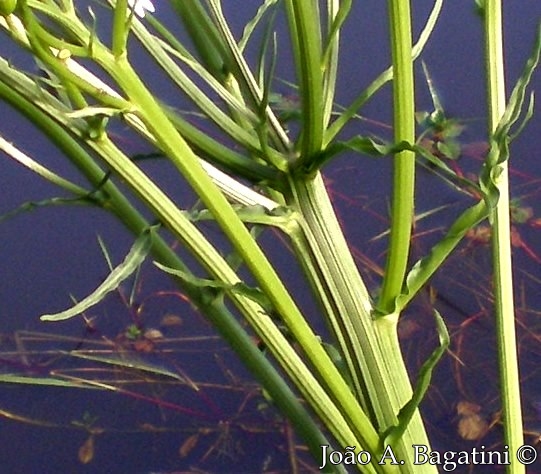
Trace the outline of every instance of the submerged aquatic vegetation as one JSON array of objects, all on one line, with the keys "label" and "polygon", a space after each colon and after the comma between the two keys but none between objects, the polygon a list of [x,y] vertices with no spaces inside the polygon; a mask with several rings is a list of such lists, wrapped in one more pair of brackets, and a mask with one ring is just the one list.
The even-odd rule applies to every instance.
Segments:
[{"label": "submerged aquatic vegetation", "polygon": [[[409,1],[389,1],[390,68],[380,74],[366,90],[359,89],[348,107],[337,110],[334,105],[340,59],[340,41],[353,2],[328,1],[326,11],[311,1],[262,2],[237,40],[220,1],[181,1],[172,4],[189,39],[178,38],[155,16],[152,2],[129,3],[142,22],[132,16],[125,0],[119,1],[111,12],[110,32],[103,34],[92,11],[90,20],[68,4],[24,2],[1,23],[14,44],[34,57],[55,88],[7,61],[0,62],[0,96],[32,121],[84,175],[86,186],[68,180],[5,144],[8,155],[73,196],[27,204],[24,210],[66,203],[95,206],[108,212],[137,237],[123,261],[115,266],[107,255],[110,273],[94,292],[64,311],[42,315],[41,321],[64,321],[94,309],[107,295],[117,290],[150,259],[175,282],[185,299],[210,321],[263,385],[268,397],[288,418],[317,460],[324,445],[374,454],[365,472],[434,472],[434,465],[413,466],[411,444],[430,445],[418,405],[430,390],[438,361],[449,349],[449,335],[432,294],[429,299],[432,342],[414,377],[409,376],[396,332],[400,318],[465,236],[476,237],[474,228],[488,218],[497,263],[508,264],[512,236],[502,223],[509,215],[505,177],[512,126],[519,119],[528,85],[541,50],[541,37],[510,98],[508,109],[493,101],[496,86],[490,85],[491,123],[488,135],[489,150],[474,178],[462,176],[456,161],[462,152],[460,123],[445,115],[427,68],[425,72],[435,110],[422,118],[427,133],[416,139],[413,65],[433,29],[443,3],[437,0],[416,43],[412,35]],[[178,450],[187,457],[205,435],[217,436],[200,458],[204,461],[213,453],[242,453],[230,434],[249,431],[241,417],[253,398],[244,392],[235,415],[226,418],[207,392],[219,388],[192,376],[188,368],[157,365],[144,359],[167,354],[173,341],[145,317],[148,306],[129,297],[130,318],[108,335],[94,316],[81,318],[93,349],[72,348],[61,355],[68,366],[48,369],[47,378],[8,374],[4,382],[87,388],[154,405],[159,413],[218,422],[217,428],[192,429]],[[388,246],[377,284],[381,290],[373,301],[335,212],[321,170],[345,150],[379,157],[379,162],[392,161],[393,173]],[[457,216],[450,217],[440,239],[416,254],[415,203],[416,153],[468,195]],[[341,136],[364,103],[393,78],[393,138],[390,144],[359,133],[349,140]],[[154,149],[176,184],[172,187],[154,175],[148,161],[127,155],[114,127],[129,128]],[[297,102],[274,94],[276,70],[283,50],[274,20],[287,18],[287,54],[294,59]],[[496,267],[496,312],[512,334],[512,285]],[[306,309],[296,289],[279,269],[287,256],[287,274],[295,268],[318,307]],[[176,93],[162,97],[162,84],[138,68],[140,52]],[[521,406],[505,397],[504,425],[511,433],[510,446],[519,446],[516,426],[508,414]],[[494,45],[497,3],[486,2],[487,44]],[[384,466],[376,461],[388,444],[405,464]],[[268,234],[287,243],[288,252],[275,257],[265,246]],[[177,95],[185,98],[196,112],[188,117],[177,109]],[[173,385],[187,397],[181,404],[162,395]],[[92,460],[94,437],[86,437],[81,462]],[[137,430],[160,431],[156,419],[141,423]],[[502,370],[515,382],[510,358],[502,357]],[[297,466],[295,444],[288,435],[287,445],[293,467]],[[475,413],[459,413],[463,426],[479,420]],[[509,347],[505,330],[500,332],[499,347]],[[178,195],[179,188],[190,189],[192,197]],[[459,328],[471,327],[472,315]],[[239,384],[227,383],[228,394]],[[504,64],[492,56],[488,64]],[[523,225],[533,219],[522,213]],[[269,464],[267,455],[260,466]]]}]

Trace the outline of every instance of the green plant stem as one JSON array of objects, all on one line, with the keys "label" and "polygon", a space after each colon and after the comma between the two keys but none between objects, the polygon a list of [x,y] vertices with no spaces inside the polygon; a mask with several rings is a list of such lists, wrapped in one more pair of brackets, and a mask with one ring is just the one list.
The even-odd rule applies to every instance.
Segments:
[{"label": "green plant stem", "polygon": [[127,17],[127,10],[128,4],[127,0],[117,0],[114,10],[112,34],[112,52],[115,57],[118,57],[126,53],[126,46],[129,27]]},{"label": "green plant stem", "polygon": [[301,110],[303,125],[300,148],[300,156],[295,166],[301,167],[310,160],[313,154],[318,153],[321,149],[323,137],[324,121],[322,57],[321,34],[320,27],[319,2],[315,0],[287,0],[285,4],[291,33],[298,79],[300,84]]},{"label": "green plant stem", "polygon": [[[221,300],[215,298],[213,293],[199,286],[195,287],[183,280],[174,278],[177,284],[205,316],[214,325],[252,373],[261,383],[271,396],[273,401],[284,415],[291,421],[296,431],[307,444],[315,460],[321,457],[321,444],[331,444],[314,421],[312,416],[300,402],[279,373],[254,343],[251,337]],[[4,82],[0,70],[0,98],[6,102],[11,104],[26,116],[52,140],[81,171],[94,187],[100,186],[100,193],[103,198],[102,207],[113,213],[134,235],[139,235],[149,224],[110,180],[103,184],[104,172],[70,134],[65,131],[61,126],[30,102],[17,93]],[[190,273],[189,270],[162,238],[156,235],[153,241],[152,254],[156,260],[169,267]],[[336,467],[336,472],[342,472],[342,468]]]},{"label": "green plant stem", "polygon": [[[414,211],[414,195],[415,155],[413,151],[405,150],[396,154],[393,159],[393,180],[390,240],[385,272],[378,309],[386,313],[395,312],[395,301],[402,291],[408,260]],[[413,69],[411,27],[411,16],[409,0],[389,0],[389,6],[393,70],[394,140],[398,143],[403,141],[415,143],[415,121]]]},{"label": "green plant stem", "polygon": [[[220,40],[220,36],[218,30],[212,22],[202,5],[200,0],[184,0],[180,2],[171,2],[172,6],[177,12],[189,34],[190,39],[194,44],[199,56],[205,67],[211,74],[222,82],[224,81],[230,66],[226,53],[226,49]],[[151,18],[149,23],[156,24],[155,19]]]},{"label": "green plant stem", "polygon": [[[335,139],[342,130],[358,112],[361,107],[371,98],[393,77],[393,68],[391,66],[375,78],[370,84],[332,123],[325,132],[323,146],[325,147]],[[419,37],[417,42],[412,49],[412,59],[415,61],[421,53],[429,38],[436,24],[443,6],[443,0],[435,0],[431,13],[422,32]]]},{"label": "green plant stem", "polygon": [[[114,63],[105,65],[138,108],[140,116],[154,135],[159,145],[191,184],[253,273],[262,289],[282,317],[329,390],[329,395],[317,391],[319,384],[315,383],[313,376],[298,359],[293,360],[294,353],[284,358],[285,347],[278,348],[277,340],[284,336],[279,333],[270,333],[274,326],[263,325],[268,316],[258,313],[250,321],[281,363],[290,376],[296,379],[299,390],[312,402],[319,415],[323,417],[330,428],[334,427],[333,435],[348,445],[347,438],[355,435],[358,451],[362,447],[378,453],[378,437],[366,416],[351,393],[347,385],[307,322],[299,311],[295,303],[261,250],[224,196],[217,189],[199,163],[197,158],[177,132],[124,58],[117,58]],[[143,177],[138,170],[129,163],[122,164],[118,160],[115,169],[154,209],[164,208],[157,215],[172,229],[176,236],[185,241],[188,234],[184,231],[175,231],[180,219],[164,207],[165,197],[153,184],[147,181],[142,189]],[[196,253],[205,258],[201,261],[209,271],[225,283],[235,284],[238,280],[226,269],[220,270],[217,253],[209,254],[210,250]],[[195,249],[202,245],[201,238],[190,236],[189,248]],[[338,411],[331,415],[335,409],[340,410],[349,424],[349,429],[345,430],[345,424],[339,430],[337,423],[343,419]],[[107,156],[111,159],[115,154],[109,149]],[[331,398],[336,400],[336,404],[331,403]],[[240,299],[233,298],[238,304]],[[393,469],[387,465],[384,469]],[[122,61],[122,68],[117,64]]]},{"label": "green plant stem", "polygon": [[[276,305],[307,355],[318,369],[322,379],[327,380],[332,395],[327,394],[272,320],[256,303],[242,295],[233,292],[230,296],[250,322],[259,335],[342,446],[356,446],[356,450],[366,449],[374,453],[378,451],[378,435],[360,408],[343,379],[307,323],[300,314],[293,313],[293,320],[290,316],[288,303],[298,312],[285,288],[274,286],[266,280],[261,285],[269,294],[281,288],[288,298],[278,299],[280,305]],[[120,175],[125,182],[137,193],[160,221],[167,224],[173,233],[191,249],[213,276],[226,285],[234,285],[240,280],[218,253],[161,190],[128,158],[119,151],[104,135],[96,140],[88,140],[84,120],[81,129],[73,129],[79,140],[86,136],[86,144],[98,152],[112,170]],[[118,61],[127,61],[122,57],[113,59],[112,68],[125,79],[124,85],[135,97],[139,108],[151,114],[154,121],[144,116],[157,136],[157,140],[174,160],[187,160],[182,164],[187,166],[198,159],[185,144],[167,119],[164,113],[136,77],[126,74],[132,68],[122,67],[122,73],[115,67]],[[221,193],[216,194],[214,185],[203,170],[205,183],[198,182],[198,190],[215,213],[220,200],[231,209]],[[269,263],[260,252],[260,260],[250,260],[252,268],[261,264],[256,276],[261,279],[263,275],[278,278]],[[237,215],[229,211],[228,229],[230,234],[235,232],[236,222],[240,223],[242,231],[248,232]],[[73,120],[68,119],[57,106],[48,111],[70,129]],[[240,248],[239,253],[245,255],[250,247],[259,249],[256,242],[249,237],[246,248]],[[26,94],[35,95],[35,85],[26,83]],[[384,471],[392,468],[376,466],[369,470]],[[23,81],[21,77],[12,87],[22,87]],[[213,191],[217,197],[214,203],[212,196]],[[265,274],[265,268],[269,271],[270,275]],[[238,243],[238,239],[231,239]]]},{"label": "green plant stem", "polygon": [[[372,302],[356,266],[335,214],[320,174],[316,174],[314,179],[296,180],[292,183],[293,195],[292,207],[299,210],[304,219],[300,220],[300,232],[292,232],[293,244],[301,249],[297,253],[304,256],[302,263],[318,297],[326,311],[331,326],[346,362],[357,396],[366,412],[372,415],[380,433],[398,423],[397,413],[410,400],[412,393],[411,385],[401,352],[396,331],[397,317],[378,318],[375,322],[372,317]],[[393,447],[394,453],[406,462],[400,468],[400,472],[435,472],[435,467],[430,465],[414,466],[411,445],[416,444],[430,445],[420,414],[416,412],[399,441]]]},{"label": "green plant stem", "polygon": [[[523,434],[519,371],[517,355],[513,291],[513,276],[511,254],[508,165],[506,161],[501,164],[496,184],[499,191],[499,200],[492,214],[492,223],[493,283],[498,344],[501,396],[505,442],[509,447],[511,452],[515,452],[524,442]],[[489,127],[491,134],[495,131],[505,111],[506,106],[502,27],[501,0],[485,0],[485,47],[489,112]],[[513,459],[512,464],[507,468],[507,472],[517,474],[525,472],[525,466]]]}]

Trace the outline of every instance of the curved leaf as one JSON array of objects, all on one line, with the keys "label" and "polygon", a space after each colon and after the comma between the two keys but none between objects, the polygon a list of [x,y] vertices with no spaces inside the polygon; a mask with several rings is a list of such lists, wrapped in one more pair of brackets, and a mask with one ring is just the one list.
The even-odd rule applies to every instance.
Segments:
[{"label": "curved leaf", "polygon": [[43,321],[58,321],[68,319],[80,314],[103,300],[107,294],[117,289],[121,283],[134,273],[143,262],[148,254],[152,244],[152,235],[157,226],[153,226],[148,229],[138,237],[122,263],[113,269],[113,270],[95,291],[69,309],[58,313],[41,315],[40,319]]}]

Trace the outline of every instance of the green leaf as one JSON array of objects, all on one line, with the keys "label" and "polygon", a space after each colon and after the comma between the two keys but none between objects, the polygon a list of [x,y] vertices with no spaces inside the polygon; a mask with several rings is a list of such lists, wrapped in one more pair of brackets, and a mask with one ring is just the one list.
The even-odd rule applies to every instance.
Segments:
[{"label": "green leaf", "polygon": [[[459,186],[477,191],[480,194],[484,194],[479,186],[471,180],[458,176],[455,171],[445,164],[445,162],[425,147],[418,145],[413,145],[405,141],[394,144],[368,137],[358,135],[347,141],[336,142],[329,146],[314,162],[316,165],[321,166],[328,161],[335,155],[344,151],[354,151],[361,154],[378,157],[390,156],[404,150],[410,150],[421,156],[427,160],[446,176]],[[448,147],[443,146],[442,153],[451,158],[459,153],[460,144],[456,144],[457,149],[447,142]]]},{"label": "green leaf", "polygon": [[423,70],[433,103],[434,111],[429,116],[433,121],[437,123],[445,119],[445,115],[444,110],[437,91],[433,83],[432,78],[424,61],[421,61]]},{"label": "green leaf", "polygon": [[128,358],[114,357],[108,357],[90,354],[78,351],[70,351],[68,354],[73,357],[115,366],[118,367],[145,372],[174,379],[181,381],[185,381],[185,379],[178,374],[169,370],[145,362],[132,357]]},{"label": "green leaf", "polygon": [[18,163],[27,168],[41,177],[69,192],[78,196],[87,195],[87,191],[83,188],[57,174],[50,169],[44,166],[23,152],[17,147],[0,136],[0,150],[4,152]]},{"label": "green leaf", "polygon": [[279,1],[277,0],[265,0],[262,4],[258,9],[255,16],[248,22],[246,24],[243,31],[242,37],[239,42],[238,45],[240,51],[244,51],[245,48],[251,36],[256,28],[260,23],[262,19],[269,9]]},{"label": "green leaf", "polygon": [[127,110],[123,111],[115,108],[107,107],[89,106],[84,108],[76,110],[72,112],[66,112],[66,116],[76,119],[81,118],[100,117],[110,117],[120,115],[128,111]]},{"label": "green leaf", "polygon": [[156,228],[156,225],[148,229],[139,236],[122,263],[115,268],[95,291],[69,309],[58,313],[41,315],[40,319],[43,321],[58,321],[68,319],[80,314],[103,300],[107,294],[117,289],[121,283],[134,273],[143,262],[148,254],[152,245],[152,235]]},{"label": "green leaf", "polygon": [[401,312],[402,310],[425,284],[459,243],[469,229],[473,227],[483,220],[488,216],[488,212],[486,201],[481,201],[473,206],[465,210],[456,220],[452,225],[447,233],[430,251],[427,255],[415,263],[406,278],[406,283],[401,295],[396,299],[395,306],[395,312]]},{"label": "green leaf", "polygon": [[40,377],[24,376],[13,374],[0,374],[0,383],[10,383],[34,385],[59,386],[61,387],[70,388],[100,389],[98,388],[100,387],[87,385],[82,382],[77,382],[50,377]]},{"label": "green leaf", "polygon": [[[538,30],[533,52],[526,63],[525,67],[514,88],[511,95],[505,111],[499,123],[490,140],[490,149],[482,170],[480,177],[480,184],[485,193],[490,196],[499,194],[497,183],[500,175],[501,167],[500,165],[509,159],[509,145],[512,139],[516,138],[516,133],[512,135],[510,132],[512,126],[517,122],[521,115],[526,93],[526,89],[530,82],[534,71],[538,64],[541,54],[541,25]],[[531,118],[533,103],[533,96],[531,96],[525,119]],[[523,129],[523,124],[520,124],[519,129]],[[494,205],[494,203],[488,203]]]},{"label": "green leaf", "polygon": [[423,364],[420,370],[413,394],[411,399],[403,406],[398,415],[399,424],[390,428],[384,438],[383,446],[392,445],[401,437],[419,406],[430,385],[433,370],[449,346],[450,340],[448,332],[443,319],[438,311],[434,309],[434,314],[436,321],[440,344]]},{"label": "green leaf", "polygon": [[373,138],[358,135],[346,141],[338,141],[331,144],[324,150],[313,157],[303,170],[309,174],[317,171],[328,162],[337,154],[347,151],[354,151],[358,153],[374,156],[385,156],[396,152],[396,146],[386,142]]},{"label": "green leaf", "polygon": [[273,309],[271,302],[265,294],[259,288],[251,287],[243,282],[238,282],[232,285],[227,283],[215,280],[200,278],[194,275],[184,271],[168,267],[157,262],[153,262],[156,266],[165,272],[180,278],[192,285],[198,287],[216,289],[240,294],[259,304],[267,313],[271,313]]},{"label": "green leaf", "polygon": [[76,198],[51,197],[40,201],[29,201],[22,204],[16,208],[0,215],[0,223],[13,218],[23,213],[34,211],[42,207],[53,206],[82,205],[87,205],[96,204],[86,197]]},{"label": "green leaf", "polygon": [[445,157],[453,160],[458,159],[461,153],[461,146],[459,142],[454,140],[444,141],[438,142],[436,146],[439,152]]}]

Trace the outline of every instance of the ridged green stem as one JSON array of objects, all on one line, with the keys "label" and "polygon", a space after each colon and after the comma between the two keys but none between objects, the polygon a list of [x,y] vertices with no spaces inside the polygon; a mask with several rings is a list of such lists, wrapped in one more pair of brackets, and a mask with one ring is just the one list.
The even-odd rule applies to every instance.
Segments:
[{"label": "ridged green stem", "polygon": [[[509,188],[508,166],[506,161],[499,165],[500,169],[496,184],[499,191],[499,200],[492,214],[492,229],[493,279],[495,311],[497,331],[500,378],[500,386],[505,443],[510,447],[510,452],[515,453],[524,442],[520,391],[520,379],[517,355],[511,250]],[[495,131],[505,111],[506,106],[505,87],[505,78],[502,31],[502,9],[500,0],[485,0],[485,46],[489,116],[489,129],[491,134]],[[515,474],[525,473],[525,466],[514,458],[507,468],[507,472]]]},{"label": "ridged green stem", "polygon": [[[412,393],[411,385],[401,352],[396,331],[396,318],[392,316],[373,320],[371,299],[358,271],[337,219],[322,179],[318,173],[313,180],[295,181],[291,184],[295,197],[290,204],[302,214],[301,231],[297,233],[297,243],[308,264],[305,268],[316,293],[320,298],[347,364],[357,396],[366,411],[375,417],[374,421],[382,434],[387,428],[397,424],[397,413],[410,400]],[[393,449],[397,456],[405,460],[399,472],[435,472],[435,467],[427,464],[414,467],[412,444],[422,444],[429,446],[428,438],[419,413],[415,414],[399,442]]]}]

